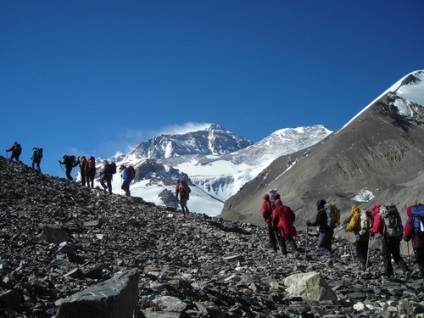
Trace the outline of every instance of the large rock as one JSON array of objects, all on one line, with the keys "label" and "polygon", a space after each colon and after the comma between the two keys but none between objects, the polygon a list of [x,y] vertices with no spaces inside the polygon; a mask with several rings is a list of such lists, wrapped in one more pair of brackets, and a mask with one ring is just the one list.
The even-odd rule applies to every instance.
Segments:
[{"label": "large rock", "polygon": [[138,283],[139,275],[137,269],[132,269],[125,272],[118,274],[106,281],[90,287],[63,300],[60,307],[57,318],[70,318],[74,317],[83,318],[99,317],[116,318],[129,318],[133,317],[133,312],[138,300]]},{"label": "large rock", "polygon": [[324,279],[319,273],[315,272],[310,272],[306,273],[295,274],[288,277],[284,280],[284,284],[289,287],[286,290],[288,293],[294,296],[301,296],[301,297],[309,300],[322,301],[326,300],[335,301],[337,300],[337,296],[335,292],[331,289]]}]

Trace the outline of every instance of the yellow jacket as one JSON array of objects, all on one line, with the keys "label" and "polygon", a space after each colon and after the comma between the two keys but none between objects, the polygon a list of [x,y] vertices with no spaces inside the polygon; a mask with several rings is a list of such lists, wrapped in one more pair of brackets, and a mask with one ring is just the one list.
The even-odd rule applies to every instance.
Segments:
[{"label": "yellow jacket", "polygon": [[345,230],[347,232],[352,232],[356,235],[359,235],[360,229],[361,231],[360,218],[360,210],[358,206],[354,205],[351,209],[351,214],[350,221],[346,227]]}]

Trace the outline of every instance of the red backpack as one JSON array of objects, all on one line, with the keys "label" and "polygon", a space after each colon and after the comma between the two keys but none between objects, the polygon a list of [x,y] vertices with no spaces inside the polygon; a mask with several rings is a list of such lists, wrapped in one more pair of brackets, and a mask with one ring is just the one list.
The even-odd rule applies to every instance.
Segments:
[{"label": "red backpack", "polygon": [[129,165],[127,169],[128,169],[130,177],[130,180],[133,180],[135,178],[136,172],[135,168],[131,165]]}]

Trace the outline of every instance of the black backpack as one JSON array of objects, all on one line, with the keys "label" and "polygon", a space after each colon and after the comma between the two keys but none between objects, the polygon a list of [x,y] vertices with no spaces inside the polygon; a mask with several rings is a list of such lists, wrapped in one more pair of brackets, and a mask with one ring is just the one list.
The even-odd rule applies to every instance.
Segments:
[{"label": "black backpack", "polygon": [[16,144],[14,151],[16,152],[16,154],[20,155],[22,151],[22,148],[20,144],[18,144],[20,143]]},{"label": "black backpack", "polygon": [[43,148],[34,148],[33,157],[33,159],[41,159],[43,155]]},{"label": "black backpack", "polygon": [[112,174],[116,174],[117,169],[116,164],[117,163],[113,162],[109,164],[110,173]]}]

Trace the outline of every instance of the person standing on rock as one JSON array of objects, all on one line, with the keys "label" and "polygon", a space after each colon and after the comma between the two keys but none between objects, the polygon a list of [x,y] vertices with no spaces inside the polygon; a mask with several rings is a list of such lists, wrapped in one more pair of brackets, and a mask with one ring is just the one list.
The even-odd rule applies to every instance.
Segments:
[{"label": "person standing on rock", "polygon": [[326,209],[325,208],[326,201],[324,199],[320,199],[316,204],[317,210],[316,220],[312,222],[308,220],[307,223],[306,221],[307,226],[319,226],[319,235],[317,247],[324,257],[327,258],[327,262],[331,264],[332,258],[332,243],[334,232],[334,230],[328,226]]},{"label": "person standing on rock", "polygon": [[73,179],[71,175],[72,169],[78,165],[78,161],[76,161],[76,159],[74,155],[64,155],[63,158],[63,162],[59,160],[59,164],[64,165],[65,165],[66,175],[67,178],[72,181]]},{"label": "person standing on rock", "polygon": [[185,219],[186,217],[186,212],[188,216],[189,210],[187,206],[187,202],[189,199],[189,195],[191,191],[191,190],[187,183],[185,179],[179,179],[178,181],[177,179],[176,192],[176,197],[177,201],[179,196],[180,205]]},{"label": "person standing on rock", "polygon": [[125,192],[126,196],[130,196],[130,184],[132,180],[131,177],[130,171],[124,164],[120,165],[119,170],[121,174],[122,183],[121,188]]},{"label": "person standing on rock", "polygon": [[[389,278],[394,274],[391,257],[392,258],[405,275],[405,281],[408,281],[411,275],[411,273],[405,261],[401,256],[400,251],[400,243],[402,238],[403,232],[403,227],[399,234],[396,235],[392,234],[390,228],[387,223],[383,218],[382,214],[386,214],[386,212],[380,210],[387,210],[389,206],[374,205],[372,209],[374,214],[374,220],[372,228],[370,229],[371,237],[379,233],[382,237],[382,249],[383,265],[384,267],[382,275]],[[397,223],[402,223],[398,212],[397,213],[398,219]]]},{"label": "person standing on rock", "polygon": [[261,212],[265,222],[267,224],[269,241],[270,246],[276,253],[278,249],[278,247],[277,249],[278,239],[278,231],[275,231],[272,224],[272,211],[271,205],[270,198],[269,194],[264,194],[263,196],[263,200],[264,200],[261,207]]},{"label": "person standing on rock", "polygon": [[292,253],[296,256],[299,255],[297,247],[294,238],[297,234],[296,228],[294,227],[295,215],[291,208],[282,204],[281,198],[275,201],[275,208],[272,214],[272,223],[274,228],[278,228],[280,239],[282,251],[283,255],[287,255],[287,249],[286,242],[288,242],[291,248]]},{"label": "person standing on rock", "polygon": [[356,250],[356,255],[359,261],[362,265],[364,271],[370,264],[367,259],[368,255],[369,241],[370,235],[369,230],[372,225],[372,212],[365,210],[361,211],[358,206],[354,205],[351,209],[351,213],[350,220],[348,224],[345,229],[346,232],[352,232],[355,234],[356,238],[355,246]]},{"label": "person standing on rock", "polygon": [[109,164],[107,160],[103,160],[103,167],[102,176],[100,180],[100,185],[104,188],[105,194],[108,191],[111,196],[112,193],[112,181],[113,175],[116,171],[117,170],[114,171],[113,165],[114,163]]},{"label": "person standing on rock", "polygon": [[[411,205],[407,207],[406,212],[408,218],[405,224],[404,228],[403,239],[407,242],[412,241],[412,246],[415,256],[415,260],[418,265],[420,274],[423,279],[424,277],[424,220],[419,215],[424,212],[424,205],[418,204],[420,205]],[[417,210],[417,214],[412,212],[413,207],[415,209],[421,209],[421,211]]]},{"label": "person standing on rock", "polygon": [[86,170],[87,160],[85,156],[78,156],[78,162],[80,169],[80,173],[82,186],[85,186],[86,184]]},{"label": "person standing on rock", "polygon": [[40,167],[42,156],[43,158],[43,148],[39,147],[34,147],[33,150],[33,155],[31,159],[32,161],[32,169],[36,169],[35,168],[40,172],[41,172],[41,167]]},{"label": "person standing on rock", "polygon": [[87,161],[86,169],[85,173],[86,177],[86,182],[88,187],[94,188],[94,180],[96,173],[96,168],[95,157],[90,155]]},{"label": "person standing on rock", "polygon": [[16,159],[16,162],[20,162],[20,158],[19,160],[22,150],[22,149],[21,145],[17,142],[15,141],[11,147],[7,149],[6,148],[6,152],[11,152],[11,155],[10,160]]}]

